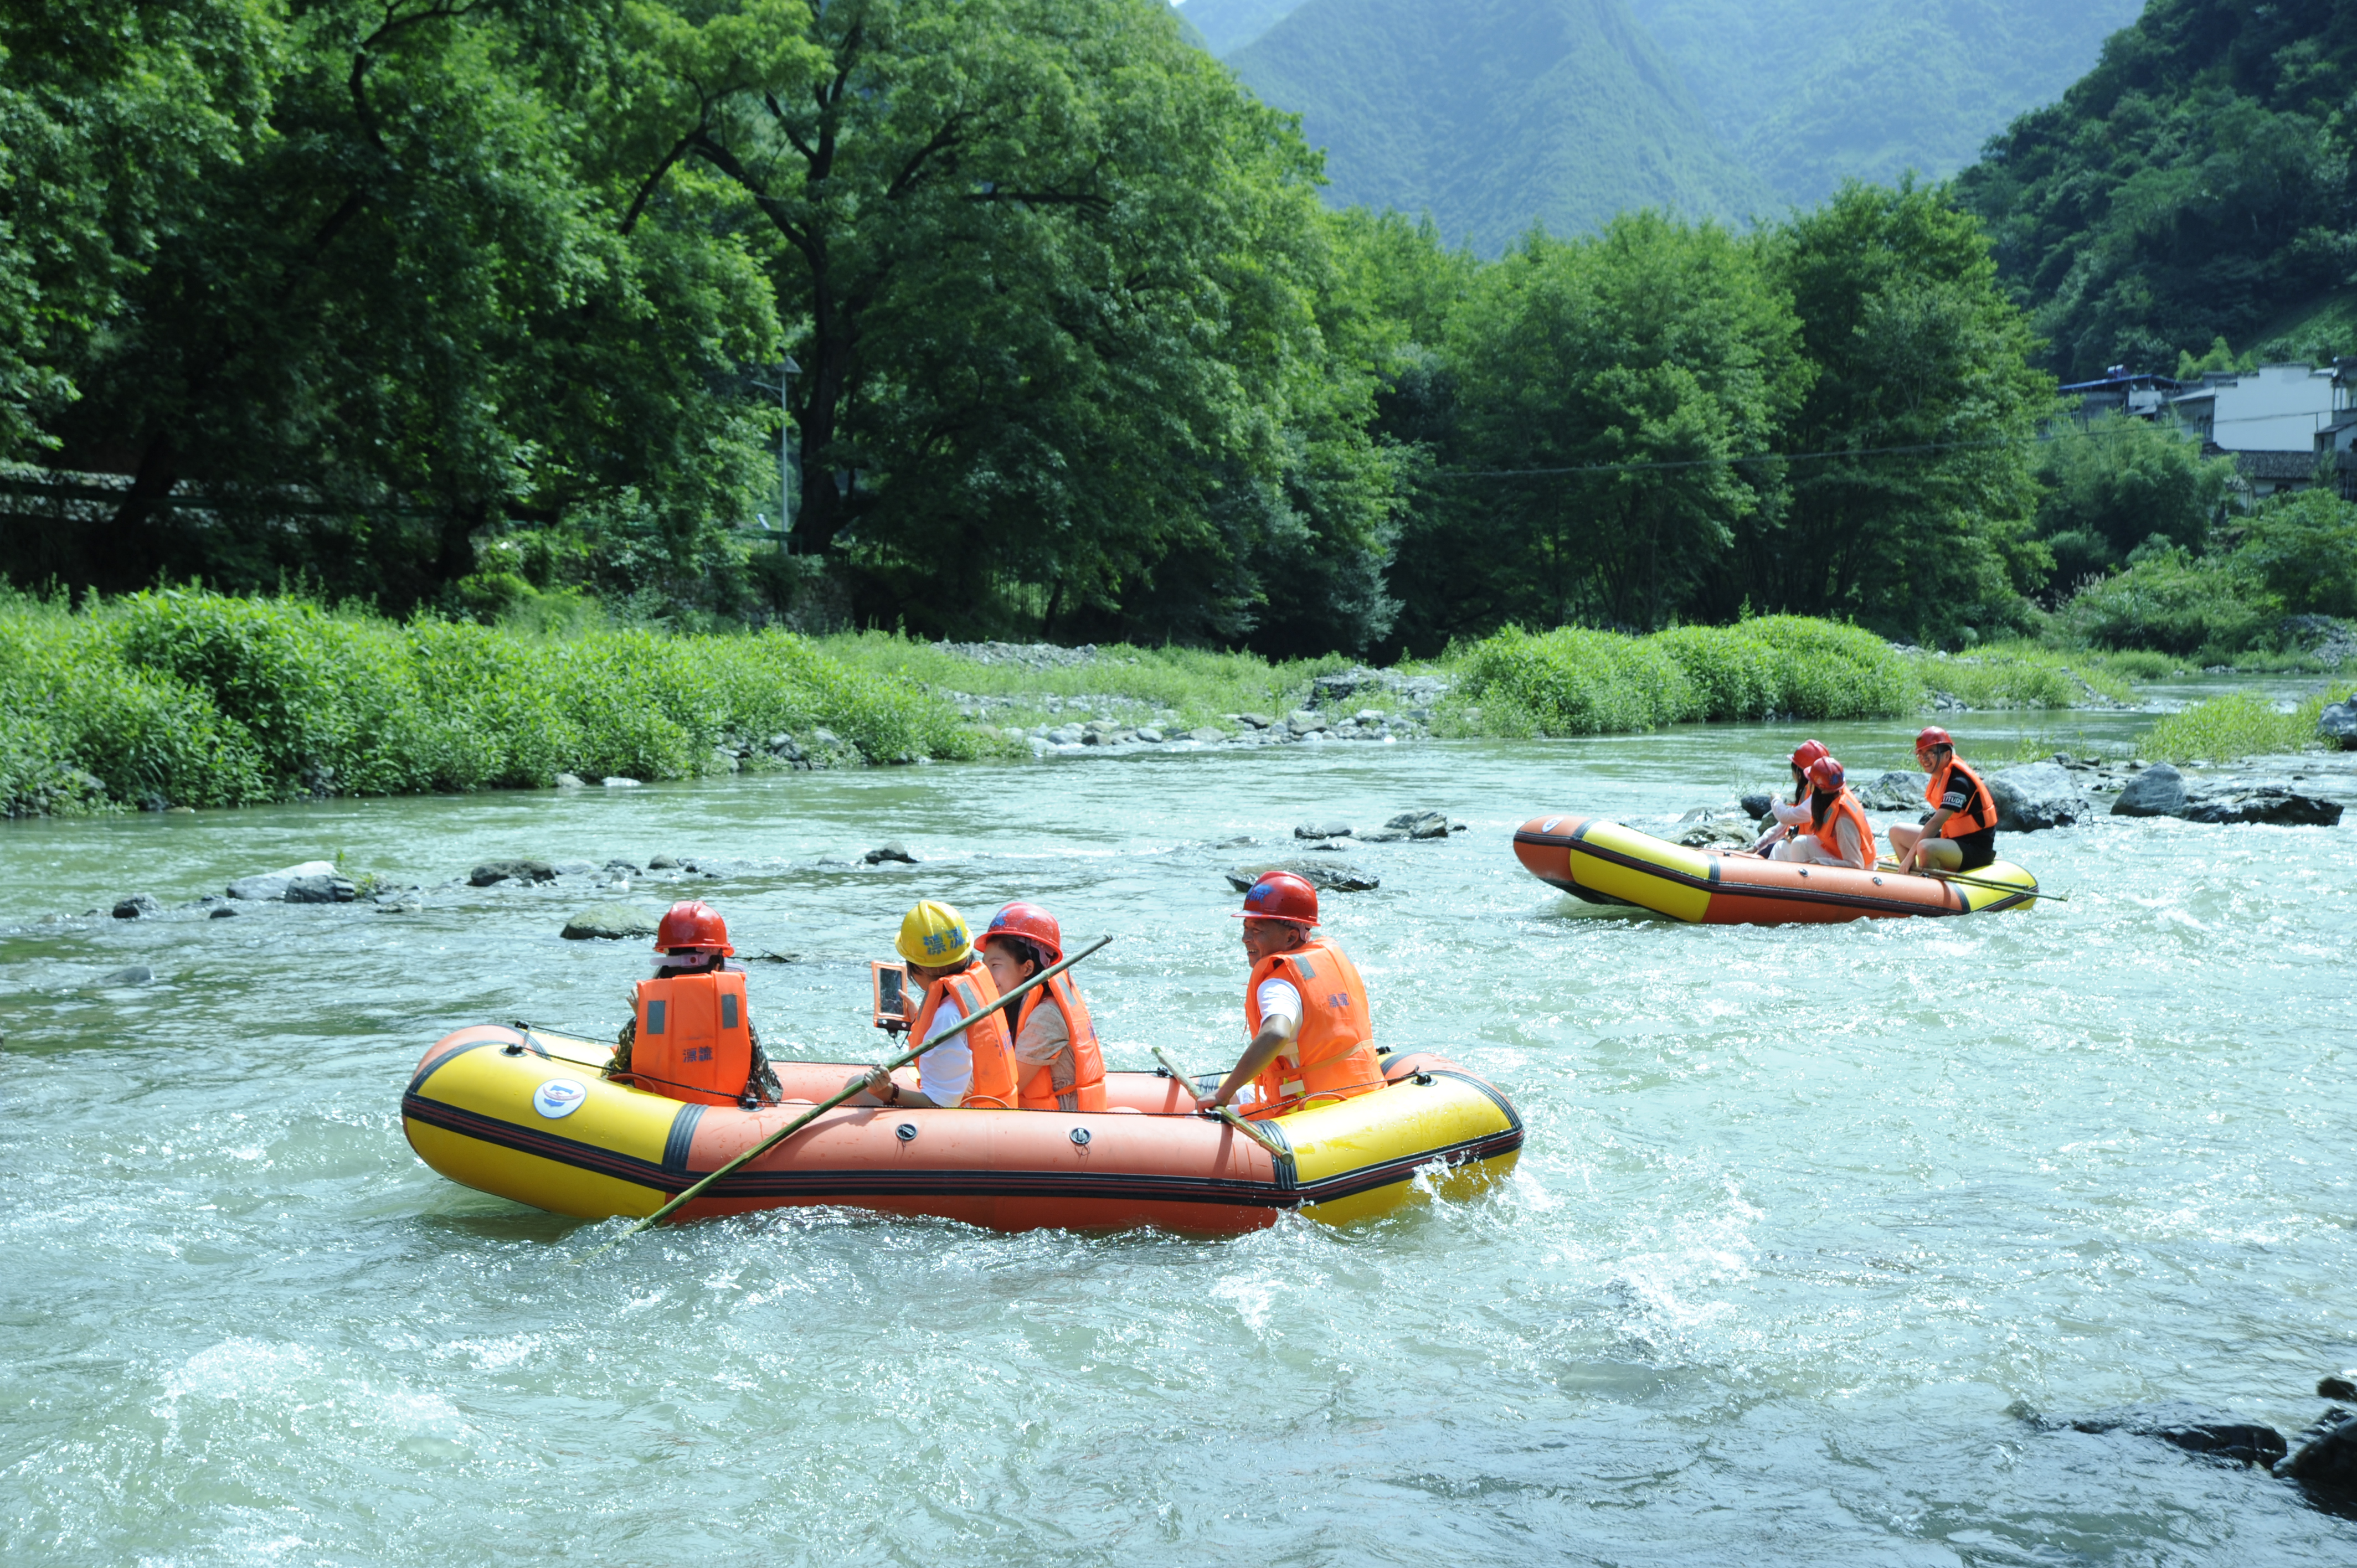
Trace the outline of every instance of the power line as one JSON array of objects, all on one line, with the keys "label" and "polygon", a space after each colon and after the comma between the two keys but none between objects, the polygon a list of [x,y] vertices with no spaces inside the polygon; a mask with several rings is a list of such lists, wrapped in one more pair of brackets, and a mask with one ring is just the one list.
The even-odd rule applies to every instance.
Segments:
[{"label": "power line", "polygon": [[[2054,438],[2044,435],[1970,441],[1931,442],[1876,447],[1853,447],[1799,453],[1760,453],[1701,458],[1650,460],[1544,467],[1479,470],[1444,468],[1433,470],[1427,478],[1522,478],[1653,471],[1774,462],[1793,463],[1830,458],[1924,454],[1951,450],[1973,450],[2041,444]],[[2089,437],[2113,433],[2083,427],[2082,434]]]}]

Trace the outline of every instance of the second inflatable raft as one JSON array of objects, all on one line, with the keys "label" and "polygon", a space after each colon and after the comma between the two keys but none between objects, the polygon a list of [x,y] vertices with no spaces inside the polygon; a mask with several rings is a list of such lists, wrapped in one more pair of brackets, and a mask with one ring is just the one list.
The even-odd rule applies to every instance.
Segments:
[{"label": "second inflatable raft", "polygon": [[1880,870],[1869,873],[1846,866],[1802,865],[1744,855],[1722,856],[1674,844],[1609,821],[1563,815],[1531,820],[1516,832],[1513,847],[1523,866],[1542,880],[1588,902],[1645,908],[1689,922],[1720,924],[1825,922],[1912,916],[1950,916],[2028,907],[2037,899],[2037,879],[2020,866],[2000,861],[1973,873],[1971,883]]},{"label": "second inflatable raft", "polygon": [[[1235,1232],[1268,1226],[1289,1208],[1338,1223],[1385,1213],[1427,1191],[1462,1196],[1513,1165],[1524,1136],[1518,1114],[1501,1093],[1439,1056],[1421,1054],[1385,1057],[1383,1090],[1256,1123],[1283,1151],[1275,1154],[1228,1125],[1194,1116],[1178,1081],[1153,1072],[1108,1073],[1106,1112],[842,1107],[829,1112],[682,1210],[681,1219],[797,1205],[836,1205],[951,1219],[1000,1230],[1157,1226],[1188,1232]],[[834,1092],[860,1067],[846,1063],[774,1062],[789,1103],[757,1111],[683,1103],[607,1079],[601,1070],[611,1047],[541,1032],[485,1026],[457,1031],[428,1048],[402,1099],[404,1132],[426,1165],[458,1183],[560,1214],[590,1219],[642,1216]]]}]

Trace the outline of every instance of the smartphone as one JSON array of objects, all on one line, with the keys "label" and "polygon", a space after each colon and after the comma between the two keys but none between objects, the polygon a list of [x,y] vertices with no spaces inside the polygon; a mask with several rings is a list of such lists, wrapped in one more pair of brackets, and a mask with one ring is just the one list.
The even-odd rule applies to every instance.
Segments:
[{"label": "smartphone", "polygon": [[911,1024],[907,1006],[907,981],[905,966],[871,960],[871,976],[873,990],[874,1026],[894,1032],[905,1031]]}]

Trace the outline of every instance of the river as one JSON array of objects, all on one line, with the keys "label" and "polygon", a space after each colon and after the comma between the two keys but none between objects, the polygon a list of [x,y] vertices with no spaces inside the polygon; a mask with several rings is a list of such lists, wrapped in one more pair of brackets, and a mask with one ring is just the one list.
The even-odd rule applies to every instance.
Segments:
[{"label": "river", "polygon": [[[2295,1432],[2319,1413],[2315,1378],[2357,1360],[2352,1214],[2357,824],[2308,831],[2111,820],[2007,843],[2066,902],[1970,920],[1733,929],[1687,928],[1567,901],[1520,870],[1509,837],[1526,816],[1567,810],[1651,823],[1777,776],[1793,729],[1721,727],[1567,743],[1344,746],[757,777],[687,785],[0,824],[0,1164],[7,1191],[0,1297],[0,1548],[12,1563],[2313,1563],[2357,1561],[2357,1524],[2309,1510],[2282,1483],[2136,1436],[2045,1431],[2024,1419],[2181,1402]],[[647,950],[556,938],[583,889],[447,886],[484,858],[725,857],[726,876],[639,880],[641,902],[692,886],[723,908],[752,964],[756,1011],[780,1054],[873,1060],[864,972],[915,897],[945,897],[978,918],[1008,897],[1048,902],[1071,936],[1115,935],[1085,983],[1115,1067],[1150,1067],[1149,1042],[1209,1069],[1237,1048],[1243,969],[1222,869],[1314,818],[1371,822],[1430,804],[1470,825],[1449,842],[1364,849],[1380,892],[1328,896],[1329,928],[1360,959],[1385,1041],[1448,1052],[1510,1093],[1529,1126],[1520,1171],[1491,1196],[1340,1231],[1296,1218],[1243,1240],[992,1232],[825,1210],[671,1230],[568,1268],[607,1234],[455,1187],[420,1165],[401,1136],[400,1089],[426,1043],[477,1020],[611,1026]],[[425,886],[420,914],[283,905],[126,920],[40,918],[144,890],[172,905],[248,873],[334,854]],[[1820,726],[1855,770],[1898,764],[1911,725]],[[2074,714],[2039,732],[2119,747],[2148,717]],[[894,838],[920,865],[815,865]],[[1963,715],[1965,748],[2010,746],[2019,724]]]}]

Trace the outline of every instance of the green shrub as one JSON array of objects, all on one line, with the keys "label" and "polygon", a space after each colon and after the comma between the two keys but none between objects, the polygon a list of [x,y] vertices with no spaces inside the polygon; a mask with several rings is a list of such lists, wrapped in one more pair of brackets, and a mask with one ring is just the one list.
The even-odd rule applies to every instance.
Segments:
[{"label": "green shrub", "polygon": [[2347,700],[2354,687],[2344,683],[2307,699],[2290,713],[2278,712],[2272,701],[2253,693],[2240,693],[2212,699],[2159,720],[2138,742],[2138,755],[2156,760],[2183,762],[2197,759],[2222,761],[2249,756],[2296,751],[2318,740],[2320,711],[2329,703]]},{"label": "green shrub", "polygon": [[25,596],[0,596],[0,809],[16,814],[92,805],[229,805],[315,794],[382,794],[548,785],[559,771],[656,779],[687,777],[726,765],[714,748],[829,727],[868,760],[970,757],[1005,749],[1003,739],[962,724],[951,707],[900,677],[850,670],[795,635],[678,636],[593,625],[578,637],[540,638],[479,624],[425,619],[406,626],[292,597],[247,598],[175,589],[93,605],[81,612]]},{"label": "green shrub", "polygon": [[2145,555],[2118,575],[2079,591],[2057,618],[2066,633],[2102,648],[2151,650],[2214,661],[2262,645],[2271,639],[2283,616],[2283,602],[2231,557],[2194,560],[2180,550],[2165,550]]},{"label": "green shrub", "polygon": [[1512,627],[1451,657],[1459,665],[1461,704],[1479,707],[1483,732],[1557,736],[1644,730],[1684,721],[1745,719],[1782,713],[1807,721],[1894,716],[1913,711],[1921,700],[1922,687],[1906,661],[1880,639],[1854,628],[1801,617],[1770,617],[1723,628],[1683,628],[1637,639],[1571,627],[1535,636]]},{"label": "green shrub", "polygon": [[2235,564],[2251,574],[2290,611],[2341,617],[2357,616],[2357,506],[2343,501],[2330,490],[2317,489],[2271,501],[2247,524],[2234,553]]}]

